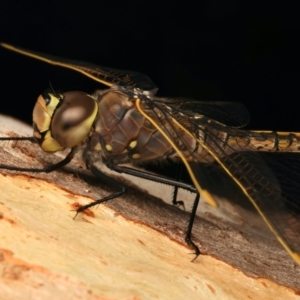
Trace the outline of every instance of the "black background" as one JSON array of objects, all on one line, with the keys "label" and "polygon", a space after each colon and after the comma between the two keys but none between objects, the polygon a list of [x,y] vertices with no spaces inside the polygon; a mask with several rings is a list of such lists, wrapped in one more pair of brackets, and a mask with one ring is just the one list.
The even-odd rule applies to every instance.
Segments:
[{"label": "black background", "polygon": [[[248,128],[300,131],[298,102],[299,104],[299,42],[298,9],[287,4],[268,1],[198,1],[197,6],[188,1],[82,1],[70,4],[62,1],[2,1],[0,5],[0,41],[9,43],[22,47],[74,59],[83,60],[110,67],[133,70],[147,74],[159,87],[158,96],[189,97],[201,100],[236,101],[243,103],[249,109],[252,119]],[[12,115],[31,123],[31,113],[38,94],[49,87],[49,80],[55,89],[93,91],[100,87],[97,83],[77,73],[40,62],[8,51],[0,48],[0,72],[1,76],[0,113]]]}]

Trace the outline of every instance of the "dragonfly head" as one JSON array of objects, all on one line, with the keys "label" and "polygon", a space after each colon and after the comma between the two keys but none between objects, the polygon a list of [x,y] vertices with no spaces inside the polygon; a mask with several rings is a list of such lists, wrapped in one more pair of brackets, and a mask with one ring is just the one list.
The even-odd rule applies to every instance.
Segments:
[{"label": "dragonfly head", "polygon": [[89,95],[83,92],[74,91],[61,94],[57,94],[46,92],[40,95],[38,98],[33,111],[33,119],[34,135],[43,151],[48,152],[55,152],[67,148],[75,147],[85,140],[91,130],[98,111],[98,106],[95,100]]}]

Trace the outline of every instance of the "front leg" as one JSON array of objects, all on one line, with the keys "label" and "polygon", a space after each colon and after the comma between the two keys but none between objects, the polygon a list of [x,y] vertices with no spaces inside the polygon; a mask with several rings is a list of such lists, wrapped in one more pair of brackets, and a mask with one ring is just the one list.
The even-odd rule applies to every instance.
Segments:
[{"label": "front leg", "polygon": [[103,182],[111,186],[115,187],[118,191],[108,196],[97,200],[86,205],[81,206],[81,207],[76,210],[77,214],[74,216],[76,217],[78,213],[82,212],[87,209],[89,208],[100,204],[116,198],[126,193],[127,191],[127,187],[118,181],[106,175],[97,168],[96,168],[94,164],[92,164],[90,158],[86,158],[86,163],[87,169],[88,169],[98,178]]}]

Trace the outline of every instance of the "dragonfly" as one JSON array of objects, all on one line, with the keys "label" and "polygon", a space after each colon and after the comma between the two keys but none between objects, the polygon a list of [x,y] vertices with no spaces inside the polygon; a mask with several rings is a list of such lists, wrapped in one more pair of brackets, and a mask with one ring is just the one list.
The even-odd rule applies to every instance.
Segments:
[{"label": "dragonfly", "polygon": [[[174,188],[173,205],[183,205],[182,201],[177,201],[177,192],[180,188],[196,193],[184,241],[195,251],[195,259],[199,256],[200,250],[191,237],[200,195],[212,206],[217,207],[218,203],[208,187],[208,181],[214,182],[213,172],[208,176],[198,163],[208,166],[217,166],[221,171],[245,196],[283,247],[298,264],[300,264],[300,196],[294,175],[298,173],[300,142],[300,133],[294,132],[254,131],[242,129],[249,121],[248,111],[242,104],[231,102],[221,102],[199,101],[182,98],[165,98],[156,96],[157,87],[148,76],[137,72],[121,70],[94,65],[86,62],[70,60],[1,43],[4,48],[47,63],[76,71],[109,88],[98,90],[92,95],[77,90],[58,94],[53,90],[47,91],[39,96],[33,110],[33,137],[1,137],[0,140],[26,140],[38,144],[42,150],[48,153],[69,149],[69,153],[60,162],[40,168],[24,168],[0,164],[0,169],[4,169],[28,172],[52,172],[68,164],[80,149],[84,149],[83,156],[87,169],[104,182],[115,187],[117,192],[78,208],[77,213],[99,204],[116,198],[126,193],[126,185],[104,174],[95,164],[100,161],[115,172],[122,173],[169,185]],[[192,184],[188,184],[179,180],[151,174],[145,171],[135,168],[149,162],[166,161],[181,161],[190,176]],[[123,166],[129,163],[132,167]]]}]

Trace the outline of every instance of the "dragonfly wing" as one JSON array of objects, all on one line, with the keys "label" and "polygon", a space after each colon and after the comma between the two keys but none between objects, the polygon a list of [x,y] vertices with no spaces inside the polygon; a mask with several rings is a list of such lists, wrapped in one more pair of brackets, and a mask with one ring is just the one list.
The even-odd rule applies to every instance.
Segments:
[{"label": "dragonfly wing", "polygon": [[71,69],[84,75],[96,81],[108,86],[122,86],[131,89],[137,88],[143,91],[145,91],[152,95],[156,93],[157,89],[156,85],[152,82],[150,78],[144,74],[132,71],[121,70],[105,67],[95,65],[87,62],[67,59],[47,54],[29,50],[22,48],[16,47],[5,43],[1,43],[1,46],[8,49],[23,55],[31,57],[35,59],[40,60],[53,65]]},{"label": "dragonfly wing", "polygon": [[203,204],[197,212],[200,217],[206,218],[211,222],[215,222],[217,226],[228,225],[240,232],[248,239],[256,243],[266,242],[271,243],[276,243],[275,236],[270,234],[270,231],[261,218],[252,204],[240,188],[223,169],[217,162],[207,164],[200,163],[196,164],[193,164],[193,170],[198,181],[203,189],[208,191],[218,204],[218,209]]},{"label": "dragonfly wing", "polygon": [[200,101],[184,98],[155,98],[154,101],[168,106],[170,110],[174,114],[178,112],[183,112],[193,118],[195,123],[199,116],[205,116],[210,119],[231,127],[243,127],[247,125],[250,119],[249,113],[245,106],[240,103],[236,102],[222,102]]},{"label": "dragonfly wing", "polygon": [[[299,172],[300,168],[300,157],[295,153],[261,153],[262,157],[276,177],[281,188],[281,198],[273,200],[274,196],[269,197],[264,205],[260,205],[267,216],[272,214],[269,218],[274,219],[275,226],[282,236],[288,243],[292,247],[293,251],[300,255],[300,197],[298,185],[300,181],[300,176]],[[274,213],[267,207],[272,204],[272,207],[279,206]],[[275,201],[275,204],[270,202]]]}]

